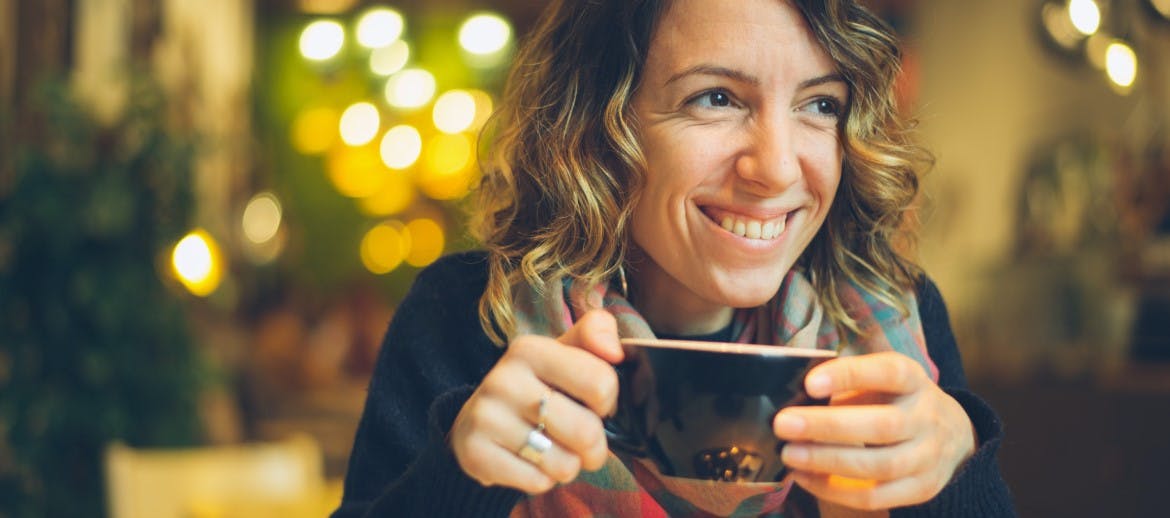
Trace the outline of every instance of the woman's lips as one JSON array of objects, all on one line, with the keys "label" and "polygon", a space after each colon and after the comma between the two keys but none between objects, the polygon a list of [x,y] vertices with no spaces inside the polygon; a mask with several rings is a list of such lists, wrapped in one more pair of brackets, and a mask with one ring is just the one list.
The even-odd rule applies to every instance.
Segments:
[{"label": "woman's lips", "polygon": [[791,212],[787,211],[774,215],[748,215],[710,206],[701,207],[702,212],[717,225],[721,227],[728,232],[748,239],[761,240],[773,240],[784,234],[788,217]]}]

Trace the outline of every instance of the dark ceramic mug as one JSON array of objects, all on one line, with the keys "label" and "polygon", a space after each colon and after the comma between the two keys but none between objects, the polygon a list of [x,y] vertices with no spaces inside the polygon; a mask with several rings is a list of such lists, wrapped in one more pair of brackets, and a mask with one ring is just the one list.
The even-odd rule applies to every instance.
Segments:
[{"label": "dark ceramic mug", "polygon": [[604,420],[609,446],[616,451],[651,459],[663,475],[728,482],[779,482],[787,471],[780,461],[779,453],[784,444],[773,434],[772,421],[779,410],[788,406],[826,404],[826,400],[814,400],[807,395],[803,385],[804,377],[811,368],[838,355],[833,351],[776,346],[663,340],[622,339],[627,348],[627,360],[617,367],[620,383],[618,408],[615,416]]}]

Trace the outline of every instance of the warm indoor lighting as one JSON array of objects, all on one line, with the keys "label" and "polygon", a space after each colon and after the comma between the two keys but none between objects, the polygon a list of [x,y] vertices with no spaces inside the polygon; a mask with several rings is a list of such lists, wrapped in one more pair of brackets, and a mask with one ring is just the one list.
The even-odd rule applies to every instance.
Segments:
[{"label": "warm indoor lighting", "polygon": [[382,76],[389,76],[400,71],[405,67],[409,60],[410,54],[410,48],[407,42],[401,40],[397,40],[387,46],[376,49],[371,53],[369,60],[369,65],[372,72],[377,75]]},{"label": "warm indoor lighting", "polygon": [[382,161],[386,166],[395,169],[405,169],[411,166],[419,159],[422,149],[422,139],[418,130],[408,125],[400,125],[388,130],[382,139],[380,147],[380,153]]},{"label": "warm indoor lighting", "polygon": [[326,171],[331,182],[340,194],[353,198],[361,198],[372,195],[381,189],[386,177],[386,170],[380,158],[377,148],[373,143],[358,147],[344,147],[336,149],[330,154],[326,163]]},{"label": "warm indoor lighting", "polygon": [[1083,35],[1092,35],[1098,30],[1101,20],[1101,15],[1100,8],[1094,0],[1070,0],[1068,4],[1068,14],[1073,26]]},{"label": "warm indoor lighting", "polygon": [[340,23],[330,20],[319,20],[311,23],[302,31],[299,42],[300,51],[305,58],[315,61],[323,61],[336,56],[344,45],[345,35],[344,29]]},{"label": "warm indoor lighting", "polygon": [[418,108],[427,104],[435,94],[436,86],[436,80],[430,72],[420,69],[408,69],[395,74],[388,79],[385,89],[385,97],[388,103],[392,106],[405,109]]},{"label": "warm indoor lighting", "polygon": [[379,275],[388,273],[397,268],[408,254],[411,246],[409,234],[399,222],[389,222],[377,225],[366,233],[361,243],[360,254],[363,265],[372,273]]},{"label": "warm indoor lighting", "polygon": [[425,164],[429,172],[439,176],[455,174],[463,170],[469,166],[472,160],[472,143],[470,138],[463,134],[438,134],[431,138],[427,144]]},{"label": "warm indoor lighting", "polygon": [[319,107],[306,110],[298,114],[293,121],[291,131],[291,138],[294,149],[302,154],[315,155],[323,153],[331,147],[336,139],[339,120],[337,113],[332,109],[324,107]]},{"label": "warm indoor lighting", "polygon": [[1170,0],[1148,0],[1149,3],[1159,15],[1161,15],[1165,20],[1170,21]]},{"label": "warm indoor lighting", "polygon": [[340,134],[343,141],[347,144],[353,146],[361,146],[373,140],[377,135],[380,125],[380,116],[378,110],[373,104],[366,102],[360,102],[349,106],[342,115],[340,121]]},{"label": "warm indoor lighting", "polygon": [[399,170],[387,170],[384,176],[385,180],[380,188],[376,193],[358,200],[358,207],[363,214],[370,216],[387,216],[400,213],[408,208],[414,201],[416,197],[416,191],[412,178],[408,172]]},{"label": "warm indoor lighting", "polygon": [[476,105],[475,98],[468,92],[460,90],[453,90],[445,93],[436,100],[433,110],[433,120],[436,128],[445,133],[454,134],[469,130],[476,118]]},{"label": "warm indoor lighting", "polygon": [[278,200],[271,192],[263,192],[254,196],[247,204],[244,211],[242,221],[242,228],[244,235],[252,244],[264,244],[275,238],[280,227],[282,219],[282,209]]},{"label": "warm indoor lighting", "polygon": [[491,116],[494,108],[492,97],[486,92],[479,90],[470,90],[469,92],[475,100],[476,108],[476,114],[470,129],[472,131],[478,131],[483,128]]},{"label": "warm indoor lighting", "polygon": [[404,259],[410,266],[424,267],[432,263],[442,255],[445,244],[445,240],[443,228],[433,220],[425,218],[421,218],[412,221],[405,226],[410,239],[410,248]]},{"label": "warm indoor lighting", "polygon": [[1126,88],[1132,86],[1136,78],[1138,65],[1136,54],[1128,45],[1120,42],[1114,42],[1107,47],[1105,57],[1106,71],[1111,81],[1119,87]]},{"label": "warm indoor lighting", "polygon": [[180,240],[173,249],[172,258],[172,266],[177,278],[192,294],[202,297],[207,296],[214,292],[219,285],[222,276],[218,248],[215,242],[207,232],[201,229],[196,229]]},{"label": "warm indoor lighting", "polygon": [[401,37],[404,27],[404,20],[401,14],[394,10],[386,8],[373,8],[361,16],[358,22],[356,33],[357,40],[362,46],[373,49],[386,47]]},{"label": "warm indoor lighting", "polygon": [[466,20],[460,28],[458,37],[460,45],[469,53],[477,55],[489,55],[500,51],[506,47],[512,35],[512,29],[508,21],[498,15],[491,13],[482,13],[473,16]]}]

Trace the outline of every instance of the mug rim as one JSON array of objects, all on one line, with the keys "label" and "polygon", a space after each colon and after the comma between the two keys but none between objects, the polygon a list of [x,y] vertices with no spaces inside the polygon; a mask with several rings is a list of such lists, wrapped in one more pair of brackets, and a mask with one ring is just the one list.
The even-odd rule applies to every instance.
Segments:
[{"label": "mug rim", "polygon": [[835,358],[839,356],[836,350],[815,349],[776,345],[767,345],[743,343],[645,338],[620,338],[621,345],[665,349],[685,350],[702,352],[775,357],[824,358]]}]

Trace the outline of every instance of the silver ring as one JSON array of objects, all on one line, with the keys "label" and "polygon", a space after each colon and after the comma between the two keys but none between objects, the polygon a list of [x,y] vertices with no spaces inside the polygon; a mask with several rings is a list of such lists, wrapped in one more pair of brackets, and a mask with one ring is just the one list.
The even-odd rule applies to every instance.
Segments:
[{"label": "silver ring", "polygon": [[543,432],[546,428],[546,420],[548,412],[548,407],[552,394],[552,390],[550,389],[545,392],[540,398],[538,408],[538,417],[536,427],[536,431]]},{"label": "silver ring", "polygon": [[518,452],[518,456],[535,465],[539,465],[543,459],[543,455],[552,447],[552,441],[539,429],[534,429],[529,432],[525,443]]}]

